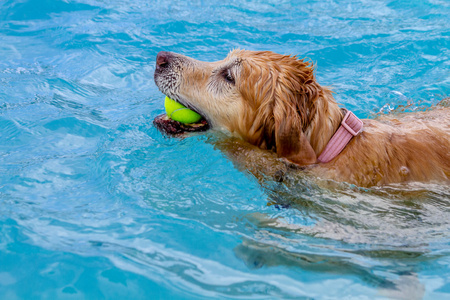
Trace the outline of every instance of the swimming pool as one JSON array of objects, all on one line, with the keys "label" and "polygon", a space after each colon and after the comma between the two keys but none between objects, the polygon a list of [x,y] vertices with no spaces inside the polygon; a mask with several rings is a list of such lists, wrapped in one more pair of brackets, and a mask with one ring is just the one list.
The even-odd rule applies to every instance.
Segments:
[{"label": "swimming pool", "polygon": [[109,299],[312,298],[316,299],[345,298],[369,299],[376,298],[441,299],[450,298],[450,187],[432,184],[411,184],[361,190],[352,186],[323,189],[300,180],[285,184],[268,181],[261,184],[247,172],[238,170],[214,145],[217,135],[212,132],[197,134],[183,140],[164,137],[152,125],[153,118],[163,112],[163,96],[152,81],[157,51],[168,50],[209,61],[221,59],[232,49],[269,50],[308,57],[317,64],[318,81],[333,88],[337,100],[363,118],[395,110],[419,110],[437,103],[449,94],[450,31],[448,24],[450,5],[445,1],[245,1],[229,5],[225,1],[7,0],[0,4],[0,299]]}]

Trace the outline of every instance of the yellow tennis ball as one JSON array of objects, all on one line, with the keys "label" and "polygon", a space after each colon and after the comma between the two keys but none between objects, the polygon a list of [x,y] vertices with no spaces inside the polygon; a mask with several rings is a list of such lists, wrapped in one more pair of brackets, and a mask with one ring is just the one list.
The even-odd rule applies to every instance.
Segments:
[{"label": "yellow tennis ball", "polygon": [[171,119],[182,123],[187,124],[198,122],[202,117],[201,115],[187,108],[181,104],[173,100],[166,96],[165,99],[165,104],[164,104],[167,116]]}]

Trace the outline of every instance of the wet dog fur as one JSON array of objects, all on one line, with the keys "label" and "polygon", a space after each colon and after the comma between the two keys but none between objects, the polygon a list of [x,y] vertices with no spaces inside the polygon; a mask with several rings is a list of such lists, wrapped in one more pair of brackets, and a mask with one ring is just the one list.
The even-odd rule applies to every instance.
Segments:
[{"label": "wet dog fur", "polygon": [[[267,51],[233,50],[224,60],[215,62],[203,62],[172,52],[160,52],[156,58],[155,81],[160,90],[171,98],[200,113],[214,129],[228,132],[233,136],[263,150],[267,150],[319,177],[353,184],[364,187],[414,181],[450,183],[450,109],[448,105],[439,105],[427,111],[382,116],[375,119],[364,119],[364,128],[361,134],[353,138],[340,154],[329,163],[318,163],[317,158],[340,125],[344,114],[336,102],[330,89],[319,84],[315,78],[314,67],[311,63],[295,56],[282,55]],[[247,154],[244,159],[250,159]]]}]

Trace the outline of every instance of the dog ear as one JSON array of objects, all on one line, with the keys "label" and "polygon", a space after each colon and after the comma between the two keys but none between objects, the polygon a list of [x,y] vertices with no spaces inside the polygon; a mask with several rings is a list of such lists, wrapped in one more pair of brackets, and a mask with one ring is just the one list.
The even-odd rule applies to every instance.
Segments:
[{"label": "dog ear", "polygon": [[283,102],[282,100],[278,100],[275,104],[274,109],[275,137],[276,151],[279,156],[285,158],[294,163],[302,166],[316,163],[317,159],[315,152],[305,135],[302,129],[301,120],[297,111],[287,103]]}]

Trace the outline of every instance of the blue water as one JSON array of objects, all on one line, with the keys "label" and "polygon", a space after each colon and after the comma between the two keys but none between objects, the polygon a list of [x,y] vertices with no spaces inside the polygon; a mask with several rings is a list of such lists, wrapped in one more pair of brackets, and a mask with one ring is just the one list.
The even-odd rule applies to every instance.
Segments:
[{"label": "blue water", "polygon": [[173,139],[162,136],[152,125],[153,118],[163,112],[163,96],[152,81],[157,51],[168,50],[209,61],[221,59],[232,49],[269,50],[308,57],[317,64],[317,76],[320,84],[332,86],[337,100],[363,118],[397,109],[419,110],[435,104],[450,94],[450,3],[444,0],[414,1],[353,0],[331,1],[245,1],[228,5],[227,1],[61,0],[1,0],[0,5],[0,299],[247,299],[300,298],[311,299],[393,299],[450,299],[450,187],[436,184],[413,184],[361,190],[356,187],[318,187],[301,178],[289,184],[262,182],[232,164],[214,145],[219,133],[197,134],[185,139]]}]

